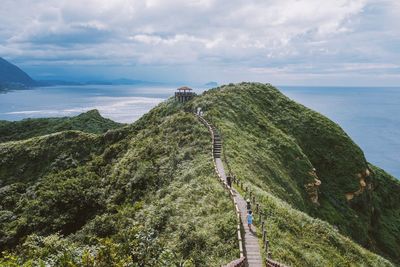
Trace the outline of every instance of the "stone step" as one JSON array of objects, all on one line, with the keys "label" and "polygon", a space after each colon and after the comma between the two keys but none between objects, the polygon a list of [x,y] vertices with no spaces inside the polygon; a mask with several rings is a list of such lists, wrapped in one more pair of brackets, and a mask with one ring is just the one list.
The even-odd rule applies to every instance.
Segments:
[{"label": "stone step", "polygon": [[262,257],[260,256],[254,257],[250,255],[247,253],[248,256],[247,257],[248,261],[251,262],[249,261],[256,262],[254,261],[262,262]]},{"label": "stone step", "polygon": [[260,254],[258,253],[260,252],[254,251],[247,251],[247,253],[246,253],[249,258],[261,258]]}]

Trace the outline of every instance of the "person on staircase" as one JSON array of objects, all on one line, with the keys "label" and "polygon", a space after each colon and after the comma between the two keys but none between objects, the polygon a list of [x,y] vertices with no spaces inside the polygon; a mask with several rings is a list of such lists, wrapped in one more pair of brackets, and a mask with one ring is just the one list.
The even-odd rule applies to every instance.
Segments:
[{"label": "person on staircase", "polygon": [[247,199],[246,202],[247,209],[248,211],[251,210],[251,204],[250,199]]},{"label": "person on staircase", "polygon": [[252,230],[251,228],[253,220],[252,211],[250,210],[248,210],[247,218],[248,226],[250,231]]},{"label": "person on staircase", "polygon": [[232,185],[232,180],[231,175],[229,175],[225,178],[227,179],[227,184],[230,189]]}]

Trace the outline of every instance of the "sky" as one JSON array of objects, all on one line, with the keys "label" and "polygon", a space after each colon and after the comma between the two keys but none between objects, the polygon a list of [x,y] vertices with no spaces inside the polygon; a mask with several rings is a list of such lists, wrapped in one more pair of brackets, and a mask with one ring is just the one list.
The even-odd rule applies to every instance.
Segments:
[{"label": "sky", "polygon": [[213,81],[220,83],[247,81],[269,82],[280,85],[400,86],[400,0],[149,0],[1,0],[0,11],[0,56],[18,65],[36,79],[86,80],[127,78],[153,81],[202,83]]}]

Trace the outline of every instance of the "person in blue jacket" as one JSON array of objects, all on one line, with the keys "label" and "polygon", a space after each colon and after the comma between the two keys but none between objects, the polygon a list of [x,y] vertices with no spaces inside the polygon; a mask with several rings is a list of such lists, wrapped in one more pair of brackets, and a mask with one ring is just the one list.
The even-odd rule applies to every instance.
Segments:
[{"label": "person in blue jacket", "polygon": [[252,211],[250,210],[249,209],[247,216],[247,220],[249,229],[251,230],[252,221],[253,221]]}]

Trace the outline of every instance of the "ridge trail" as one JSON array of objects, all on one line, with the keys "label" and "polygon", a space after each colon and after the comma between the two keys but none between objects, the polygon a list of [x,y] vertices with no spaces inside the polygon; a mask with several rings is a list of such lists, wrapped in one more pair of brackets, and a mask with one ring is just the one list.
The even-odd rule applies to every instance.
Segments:
[{"label": "ridge trail", "polygon": [[[247,224],[247,207],[245,199],[232,187],[230,188],[233,192],[233,198],[234,202],[236,202],[239,209],[241,218],[240,222],[243,230],[243,243],[244,253],[246,257],[246,266],[251,267],[262,267],[264,266],[259,245],[256,230],[254,224],[250,230]],[[208,127],[211,132],[212,136],[213,144],[213,157],[215,162],[216,170],[221,178],[227,183],[227,178],[221,157],[222,147],[222,142],[221,137],[214,126],[207,122],[202,116],[198,116],[203,123]]]}]

